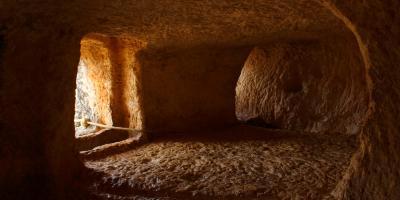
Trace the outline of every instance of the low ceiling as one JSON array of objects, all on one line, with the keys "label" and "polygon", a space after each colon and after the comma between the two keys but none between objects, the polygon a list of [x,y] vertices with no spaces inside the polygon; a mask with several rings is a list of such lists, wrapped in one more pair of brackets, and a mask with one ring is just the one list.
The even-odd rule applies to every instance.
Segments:
[{"label": "low ceiling", "polygon": [[343,24],[316,0],[205,0],[201,1],[189,0],[91,0],[80,1],[74,0],[57,3],[47,0],[39,0],[33,1],[19,0],[25,2],[22,8],[10,3],[8,11],[16,13],[24,12],[24,16],[32,16],[31,19],[21,19],[26,21],[31,20],[30,25],[35,26],[48,23],[69,27],[75,31],[83,33],[94,32],[120,36],[124,35],[148,42],[149,45],[165,46],[174,45],[195,45],[212,43],[222,44],[251,45],[269,42],[273,40],[304,39],[313,39],[321,37],[348,33]]}]

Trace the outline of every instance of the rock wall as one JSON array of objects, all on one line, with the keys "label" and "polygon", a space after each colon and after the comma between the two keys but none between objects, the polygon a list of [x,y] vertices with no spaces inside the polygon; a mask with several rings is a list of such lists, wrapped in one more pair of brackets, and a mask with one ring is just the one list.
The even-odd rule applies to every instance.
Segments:
[{"label": "rock wall", "polygon": [[143,50],[138,55],[138,60],[140,63],[142,71],[142,91],[144,107],[145,125],[146,130],[161,132],[170,131],[199,130],[206,128],[227,126],[236,122],[234,100],[235,93],[234,88],[242,66],[251,48],[241,47],[224,48],[212,46],[199,48],[166,50]]},{"label": "rock wall", "polygon": [[[64,195],[77,190],[78,176],[82,166],[74,149],[74,93],[75,89],[76,67],[79,61],[79,47],[80,38],[73,35],[66,35],[61,32],[53,32],[38,26],[36,30],[21,28],[13,28],[8,26],[4,37],[6,48],[3,52],[0,68],[1,73],[0,84],[1,107],[0,112],[0,139],[1,143],[0,176],[1,198],[6,199],[29,199],[35,197],[53,199],[62,199]],[[17,27],[23,27],[20,23]]]},{"label": "rock wall", "polygon": [[354,34],[356,36],[366,69],[367,85],[370,91],[369,116],[362,131],[360,138],[360,146],[358,151],[353,157],[352,163],[349,167],[346,175],[338,185],[334,193],[338,199],[398,199],[400,196],[400,173],[399,169],[400,161],[400,157],[396,155],[400,150],[400,127],[398,122],[400,117],[398,103],[400,99],[399,91],[400,83],[400,71],[398,67],[400,60],[400,53],[399,49],[400,43],[400,29],[398,25],[400,22],[400,16],[395,14],[400,7],[400,2],[396,1],[376,1],[372,0],[361,2],[352,2],[337,0],[331,2],[327,1],[323,3],[340,19],[341,19]]},{"label": "rock wall", "polygon": [[355,134],[359,133],[365,120],[368,103],[368,98],[364,68],[361,56],[357,49],[357,44],[351,36],[347,39],[329,38],[329,40],[317,41],[301,41],[285,43],[279,43],[255,48],[250,55],[244,66],[236,88],[236,113],[239,120],[247,121],[251,118],[260,117],[273,127],[310,132],[337,132],[349,134]]}]

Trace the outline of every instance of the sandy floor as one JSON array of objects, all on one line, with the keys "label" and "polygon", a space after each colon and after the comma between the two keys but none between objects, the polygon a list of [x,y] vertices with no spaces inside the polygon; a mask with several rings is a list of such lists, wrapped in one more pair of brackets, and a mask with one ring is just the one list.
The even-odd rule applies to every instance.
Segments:
[{"label": "sandy floor", "polygon": [[190,137],[178,136],[161,138],[148,144],[142,145],[130,151],[97,160],[86,161],[84,165],[100,174],[90,189],[106,199],[269,199],[320,199],[329,198],[329,194],[342,175],[356,146],[356,139],[350,137],[337,135],[326,135],[322,136],[292,132],[277,131],[245,126],[239,126],[234,128],[213,132],[202,133],[202,137]]}]

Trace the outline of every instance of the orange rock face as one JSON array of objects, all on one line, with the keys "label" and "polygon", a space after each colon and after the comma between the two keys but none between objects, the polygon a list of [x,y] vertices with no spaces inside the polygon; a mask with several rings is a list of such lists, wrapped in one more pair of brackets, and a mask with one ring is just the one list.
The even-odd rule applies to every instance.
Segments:
[{"label": "orange rock face", "polygon": [[89,99],[89,103],[95,111],[97,117],[98,122],[101,123],[112,125],[113,122],[111,114],[111,106],[112,90],[111,90],[113,81],[112,76],[112,62],[110,59],[110,52],[107,45],[102,41],[86,39],[81,42],[81,60],[86,64],[87,68],[87,77],[93,85],[93,96]]},{"label": "orange rock face", "polygon": [[136,128],[141,130],[142,124],[142,117],[140,101],[138,80],[139,72],[138,66],[136,62],[135,55],[140,46],[140,43],[126,39],[121,39],[97,35],[88,35],[81,41],[81,59],[87,66],[87,77],[93,84],[93,98],[89,99],[89,103],[95,111],[99,123],[111,125]]}]

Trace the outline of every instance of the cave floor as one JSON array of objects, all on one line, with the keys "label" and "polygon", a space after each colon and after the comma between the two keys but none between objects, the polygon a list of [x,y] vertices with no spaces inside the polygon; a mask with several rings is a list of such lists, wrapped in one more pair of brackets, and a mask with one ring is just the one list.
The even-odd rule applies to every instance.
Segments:
[{"label": "cave floor", "polygon": [[354,136],[348,136],[337,134],[317,134],[283,131],[241,125],[223,130],[202,132],[200,136],[187,137],[183,135],[167,136],[139,146],[126,152],[94,160],[85,160],[85,166],[95,172],[96,176],[90,187],[91,192],[104,199],[325,199],[329,199],[329,195],[342,176],[356,147],[356,140]]}]

